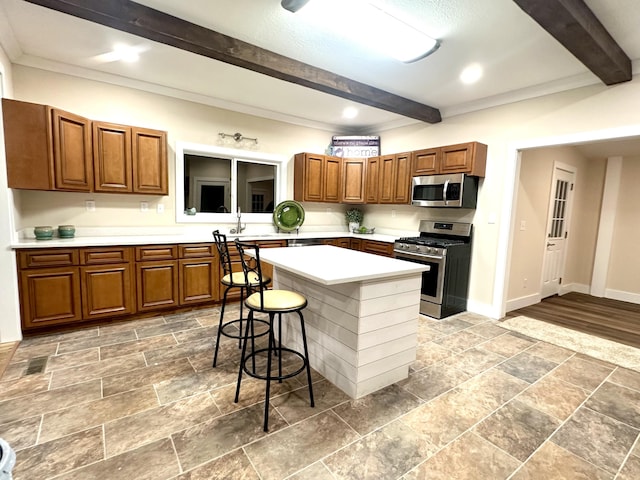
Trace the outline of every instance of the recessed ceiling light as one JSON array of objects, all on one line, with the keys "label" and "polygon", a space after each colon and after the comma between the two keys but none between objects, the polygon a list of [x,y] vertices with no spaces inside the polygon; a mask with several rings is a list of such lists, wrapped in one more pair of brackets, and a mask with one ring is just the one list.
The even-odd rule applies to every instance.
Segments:
[{"label": "recessed ceiling light", "polygon": [[475,63],[466,67],[462,72],[459,77],[462,82],[466,84],[472,84],[478,81],[483,75],[483,69],[479,64]]},{"label": "recessed ceiling light", "polygon": [[105,63],[119,61],[130,63],[137,62],[140,57],[140,53],[145,50],[145,48],[128,46],[120,44],[114,46],[113,50],[104,54],[99,55],[92,58],[101,63]]},{"label": "recessed ceiling light", "polygon": [[356,117],[359,113],[357,108],[352,106],[349,106],[344,109],[342,114],[343,118],[351,119]]}]

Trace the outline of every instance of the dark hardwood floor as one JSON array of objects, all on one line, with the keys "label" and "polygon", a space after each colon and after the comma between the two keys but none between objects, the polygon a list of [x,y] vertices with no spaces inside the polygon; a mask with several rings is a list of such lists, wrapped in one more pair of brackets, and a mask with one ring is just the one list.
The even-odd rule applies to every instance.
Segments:
[{"label": "dark hardwood floor", "polygon": [[603,298],[577,293],[570,293],[562,296],[552,296],[537,304],[509,312],[506,317],[509,318],[521,315],[561,326],[640,348],[640,305],[632,303]]}]

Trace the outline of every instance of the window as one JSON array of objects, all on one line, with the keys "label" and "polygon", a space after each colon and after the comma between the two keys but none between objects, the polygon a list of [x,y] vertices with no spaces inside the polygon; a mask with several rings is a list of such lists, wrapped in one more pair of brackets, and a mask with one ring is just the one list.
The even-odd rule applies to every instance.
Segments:
[{"label": "window", "polygon": [[[275,205],[286,197],[286,184],[284,162],[284,157],[252,151],[245,151],[226,148],[177,142],[176,147],[176,221],[192,223],[235,222],[238,207],[243,214],[243,221],[259,223],[271,221],[271,213]],[[186,209],[195,209],[196,215],[187,215]]]}]

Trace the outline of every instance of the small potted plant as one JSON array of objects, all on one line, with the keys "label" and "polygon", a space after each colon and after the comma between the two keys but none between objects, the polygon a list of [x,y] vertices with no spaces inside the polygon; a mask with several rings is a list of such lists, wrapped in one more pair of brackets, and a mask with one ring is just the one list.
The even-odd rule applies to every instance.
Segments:
[{"label": "small potted plant", "polygon": [[359,228],[364,216],[361,210],[357,208],[352,208],[347,210],[345,214],[349,227],[349,232],[353,232],[355,230],[359,229]]}]

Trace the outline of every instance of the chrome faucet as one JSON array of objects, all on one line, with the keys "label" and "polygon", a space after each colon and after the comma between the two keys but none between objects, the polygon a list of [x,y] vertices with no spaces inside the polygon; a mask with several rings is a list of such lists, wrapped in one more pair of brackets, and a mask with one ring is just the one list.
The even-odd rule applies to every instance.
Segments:
[{"label": "chrome faucet", "polygon": [[238,206],[237,211],[237,224],[236,228],[231,228],[230,233],[234,234],[238,234],[242,233],[242,231],[246,229],[246,224],[243,225],[241,222],[241,210],[240,206]]}]

